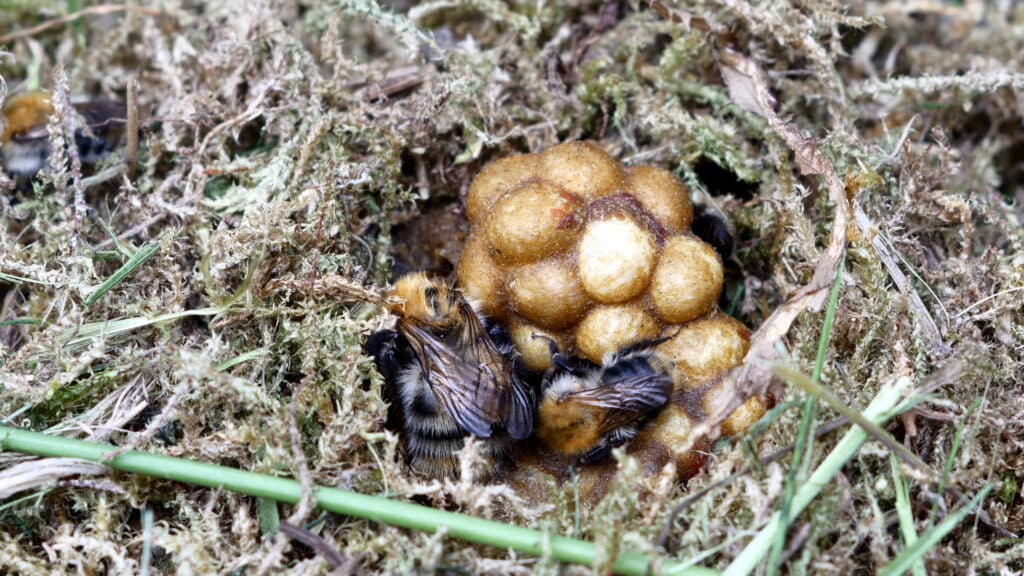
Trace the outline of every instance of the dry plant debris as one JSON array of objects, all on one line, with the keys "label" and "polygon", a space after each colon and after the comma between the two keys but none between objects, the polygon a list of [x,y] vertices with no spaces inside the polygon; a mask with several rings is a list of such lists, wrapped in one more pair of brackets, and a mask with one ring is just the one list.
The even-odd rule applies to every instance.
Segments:
[{"label": "dry plant debris", "polygon": [[[445,214],[444,237],[457,237],[471,179],[492,159],[541,151],[566,140],[593,140],[624,166],[655,165],[680,176],[696,206],[728,215],[735,230],[735,251],[724,263],[723,309],[756,331],[753,352],[813,372],[831,273],[845,248],[844,278],[820,381],[849,406],[864,408],[883,383],[905,375],[920,384],[952,358],[963,366],[962,376],[938,387],[888,431],[944,478],[937,483],[890,464],[888,449],[871,441],[793,522],[782,549],[788,572],[876,572],[906,549],[906,527],[920,535],[956,509],[954,494],[995,487],[981,507],[988,521],[966,520],[923,554],[927,572],[1014,573],[1024,569],[1024,285],[1021,105],[1024,9],[1011,2],[748,2],[744,1],[558,2],[193,2],[141,8],[12,0],[0,12],[0,95],[47,89],[54,95],[49,170],[27,189],[0,175],[0,420],[17,425],[420,502],[593,539],[611,560],[619,549],[652,550],[671,511],[690,495],[715,486],[683,509],[662,540],[665,555],[724,569],[782,502],[789,459],[756,461],[792,445],[799,427],[798,390],[781,387],[779,405],[745,435],[709,445],[707,467],[685,486],[644,476],[628,457],[599,506],[577,508],[571,483],[554,490],[549,507],[530,507],[505,487],[472,482],[472,445],[460,481],[424,481],[401,466],[372,363],[358,351],[362,336],[390,322],[379,306],[358,297],[384,293],[394,271],[425,267],[447,274],[458,261],[457,245],[433,238],[424,252],[422,219]],[[363,521],[323,516],[303,505],[282,509],[246,497],[45,460],[0,453],[0,572],[177,572],[328,573],[333,563],[368,572],[557,572],[554,563]],[[130,82],[138,81],[139,138],[134,178],[113,158],[92,168],[64,146],[74,99],[127,100]],[[761,362],[732,375],[738,399],[767,384]],[[319,549],[338,552],[326,555],[273,533],[279,512]],[[815,440],[814,461],[837,441],[826,433]]]}]

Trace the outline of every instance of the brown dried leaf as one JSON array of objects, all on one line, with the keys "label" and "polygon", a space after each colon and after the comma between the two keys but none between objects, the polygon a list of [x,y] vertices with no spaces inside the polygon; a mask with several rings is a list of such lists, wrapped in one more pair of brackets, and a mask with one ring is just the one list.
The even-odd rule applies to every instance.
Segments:
[{"label": "brown dried leaf", "polygon": [[752,336],[750,348],[743,364],[732,371],[725,377],[723,385],[734,392],[720,396],[726,400],[716,408],[716,414],[705,423],[708,431],[717,435],[720,424],[749,397],[765,393],[772,379],[767,365],[778,358],[776,345],[786,335],[797,316],[807,309],[819,310],[826,300],[829,289],[846,249],[846,233],[850,218],[850,206],[845,194],[844,185],[830,161],[820,150],[814,140],[804,136],[796,126],[781,119],[774,110],[775,100],[769,89],[767,76],[754,61],[729,48],[720,52],[721,72],[733,100],[743,109],[762,116],[794,152],[798,166],[804,174],[821,176],[835,208],[830,240],[816,267],[814,275],[810,282],[793,293],[784,304],[778,307]]}]

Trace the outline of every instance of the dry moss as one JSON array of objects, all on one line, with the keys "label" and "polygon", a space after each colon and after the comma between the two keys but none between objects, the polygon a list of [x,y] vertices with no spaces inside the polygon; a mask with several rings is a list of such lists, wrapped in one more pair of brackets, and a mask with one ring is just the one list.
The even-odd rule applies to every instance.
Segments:
[{"label": "dry moss", "polygon": [[[170,2],[159,10],[117,9],[30,31],[77,3],[0,2],[0,72],[9,91],[55,86],[65,70],[69,95],[121,96],[136,77],[145,120],[138,175],[83,182],[78,203],[72,162],[57,153],[54,172],[28,190],[3,189],[0,237],[0,418],[26,426],[349,488],[512,519],[596,539],[610,556],[616,546],[648,550],[668,512],[688,492],[650,478],[651,499],[632,501],[631,466],[600,508],[575,511],[569,486],[544,510],[528,509],[503,490],[466,481],[442,484],[414,478],[401,466],[394,437],[385,432],[379,377],[359,351],[360,339],[389,320],[372,305],[261,290],[273,278],[313,281],[334,274],[371,287],[386,285],[396,254],[417,254],[395,230],[433,209],[460,209],[472,175],[493,158],[542,150],[569,139],[595,139],[627,165],[654,164],[680,174],[698,205],[728,214],[736,230],[736,252],[727,263],[722,307],[754,327],[811,275],[828,234],[832,211],[817,180],[799,175],[789,150],[759,118],[734,106],[718,72],[714,44],[724,38],[768,69],[779,112],[816,140],[846,179],[850,199],[870,222],[871,235],[851,231],[847,271],[822,380],[844,400],[862,408],[882,382],[904,373],[921,380],[951,355],[968,364],[967,375],[890,429],[937,470],[945,468],[958,429],[962,446],[951,460],[948,485],[971,493],[990,481],[1001,487],[983,506],[993,525],[1024,532],[1024,357],[1020,76],[1023,9],[1010,3],[837,3],[821,0],[766,5],[743,2],[620,3],[373,2]],[[36,482],[0,503],[0,572],[27,573],[55,570],[138,572],[146,539],[154,545],[148,561],[156,572],[325,573],[328,564],[302,545],[264,538],[269,510],[250,498],[121,475],[55,474],[54,462],[43,460]],[[870,445],[794,524],[789,559],[791,572],[874,572],[903,548],[895,526],[875,520],[895,502],[887,453]],[[555,572],[551,563],[369,523],[282,507],[281,515],[314,531],[367,571]],[[722,568],[740,551],[744,535],[778,507],[786,466],[776,462],[713,491],[685,510],[666,544],[669,555],[686,558],[715,549],[704,563]],[[1024,544],[969,521],[927,555],[928,571],[1020,571]],[[760,436],[714,446],[709,467],[688,486],[696,490],[793,441],[799,414],[788,409]],[[809,374],[821,332],[822,314],[803,314],[786,338],[792,361]],[[89,307],[84,300],[146,241],[160,244],[158,253]],[[926,528],[936,486],[910,481],[918,532]],[[0,487],[21,457],[2,454]],[[835,440],[826,435],[815,450],[820,455]],[[892,259],[881,258],[875,239],[883,241]]]}]

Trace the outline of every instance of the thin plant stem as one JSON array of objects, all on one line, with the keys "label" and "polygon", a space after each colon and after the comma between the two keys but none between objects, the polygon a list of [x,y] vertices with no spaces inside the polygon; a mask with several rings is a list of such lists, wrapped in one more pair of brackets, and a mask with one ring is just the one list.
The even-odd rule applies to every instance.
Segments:
[{"label": "thin plant stem", "polygon": [[935,546],[981,504],[993,486],[989,484],[968,502],[949,515],[940,523],[923,533],[920,538],[906,548],[888,565],[878,572],[879,576],[899,576],[921,561],[928,550]]},{"label": "thin plant stem", "polygon": [[947,458],[939,481],[936,498],[929,513],[928,528],[932,527],[938,512],[939,504],[944,497],[946,486],[954,464],[959,452],[961,446],[963,430],[967,422],[971,417],[974,412],[980,405],[980,399],[974,402],[967,412],[965,416],[955,430],[949,454]]},{"label": "thin plant stem", "polygon": [[[781,506],[782,529],[778,533],[770,555],[767,572],[769,576],[777,574],[785,544],[789,524],[792,522],[791,507],[793,495],[798,482],[806,477],[813,458],[814,443],[810,440],[814,437],[817,413],[817,398],[812,394],[805,392],[800,423],[790,466],[787,475]],[[837,267],[835,278],[833,282],[823,324],[822,333],[819,340],[812,381],[820,383],[841,287],[845,260],[845,253]]]},{"label": "thin plant stem", "polygon": [[[794,494],[791,511],[795,515],[801,513],[833,479],[848,460],[854,456],[869,436],[865,429],[859,426],[853,426],[848,431],[810,476]],[[723,572],[724,576],[745,576],[763,564],[766,554],[770,552],[778,533],[783,527],[781,511],[776,513],[754,538]],[[890,417],[902,399],[911,390],[912,382],[909,378],[900,378],[893,383],[883,386],[870,404],[859,417],[873,423],[886,421]]]},{"label": "thin plant stem", "polygon": [[[896,510],[905,547],[912,547],[918,538],[915,528],[912,506],[910,501],[906,479],[901,475],[899,461],[894,455],[890,455],[890,462],[896,501]],[[927,576],[924,564],[919,561],[912,565],[913,576]]]},{"label": "thin plant stem", "polygon": [[[531,529],[414,504],[327,487],[314,487],[314,499],[318,507],[331,512],[430,533],[445,528],[448,536],[469,542],[513,550],[538,556],[548,553],[553,559],[564,562],[592,566],[599,553],[595,544]],[[115,446],[61,437],[0,425],[0,450],[54,457],[78,458],[104,464],[112,469],[213,488],[223,489],[294,505],[302,498],[302,489],[298,481],[185,459],[136,451],[124,451],[107,460],[107,455],[118,450]],[[618,574],[643,575],[653,559],[645,554],[625,552],[618,555],[613,570]],[[714,570],[684,565],[678,561],[664,560],[658,568],[664,573],[699,576],[718,574]]]}]

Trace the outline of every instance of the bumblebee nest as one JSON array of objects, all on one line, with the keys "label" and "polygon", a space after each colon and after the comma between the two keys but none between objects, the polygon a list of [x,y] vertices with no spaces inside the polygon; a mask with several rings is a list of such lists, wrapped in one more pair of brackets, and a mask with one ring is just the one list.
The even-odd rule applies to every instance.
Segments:
[{"label": "bumblebee nest", "polygon": [[[681,370],[685,391],[696,390],[740,362],[748,349],[749,329],[719,311],[717,304],[723,285],[723,264],[716,250],[690,232],[693,210],[685,187],[670,172],[651,166],[624,167],[593,142],[572,142],[555,146],[541,154],[513,156],[489,163],[471,183],[465,211],[472,227],[457,269],[459,281],[466,295],[478,301],[484,313],[506,324],[529,369],[541,372],[550,366],[549,342],[555,341],[562,353],[580,355],[595,363],[631,344],[661,337],[670,338],[657,348]],[[726,425],[728,434],[743,430],[764,412],[764,402],[757,398]],[[704,398],[711,403],[716,391],[712,385]]]},{"label": "bumblebee nest", "polygon": [[[749,344],[750,330],[718,309],[724,274],[721,258],[711,246],[689,232],[694,213],[685,186],[668,171],[651,166],[624,167],[593,142],[568,142],[538,154],[513,156],[489,163],[472,182],[465,206],[471,229],[456,271],[465,295],[477,300],[483,312],[506,325],[528,368],[541,372],[551,366],[550,342],[557,345],[561,353],[579,355],[597,363],[628,346],[648,339],[667,338],[655,349],[674,363],[679,372],[672,402],[629,448],[650,475],[674,459],[679,477],[692,477],[704,462],[694,449],[672,457],[674,450],[694,442],[689,433],[722,396],[719,376],[742,361]],[[513,483],[523,491],[542,499],[544,491],[533,486],[536,464],[555,477],[563,475],[569,464],[551,456],[529,455]],[[723,432],[729,436],[743,431],[764,414],[767,404],[762,397],[753,397],[724,423]],[[584,498],[600,498],[612,470],[606,464],[585,465],[579,470]],[[707,448],[698,440],[695,448]]]}]

